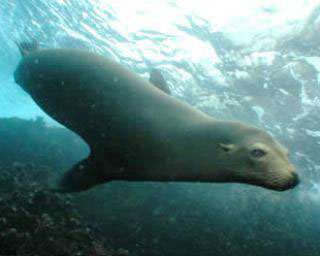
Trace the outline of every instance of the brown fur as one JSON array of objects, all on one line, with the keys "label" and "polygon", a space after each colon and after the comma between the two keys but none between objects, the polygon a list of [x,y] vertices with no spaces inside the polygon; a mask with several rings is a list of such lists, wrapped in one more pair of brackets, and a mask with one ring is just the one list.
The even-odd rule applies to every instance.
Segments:
[{"label": "brown fur", "polygon": [[275,190],[284,190],[294,187],[298,182],[298,177],[288,159],[287,150],[266,132],[243,123],[216,120],[185,103],[160,91],[122,65],[98,55],[79,50],[61,49],[29,51],[15,70],[15,81],[28,92],[41,108],[58,121],[81,136],[89,144],[91,151],[90,156],[76,165],[66,173],[60,185],[60,190],[65,192],[80,191],[111,180],[154,181],[191,181],[214,182],[238,182],[252,184]]}]

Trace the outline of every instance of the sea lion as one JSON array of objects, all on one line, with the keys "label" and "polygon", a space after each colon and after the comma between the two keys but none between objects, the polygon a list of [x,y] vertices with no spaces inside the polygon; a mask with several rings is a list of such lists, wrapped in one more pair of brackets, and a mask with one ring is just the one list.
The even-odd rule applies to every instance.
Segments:
[{"label": "sea lion", "polygon": [[68,49],[40,49],[20,43],[19,48],[23,56],[14,73],[15,80],[34,100],[43,110],[63,125],[80,135],[90,146],[90,156],[76,164],[62,177],[58,190],[62,192],[75,192],[85,190],[102,183],[114,180],[143,181],[191,181],[214,182],[238,182],[256,185],[275,190],[282,191],[295,187],[298,183],[299,179],[294,167],[289,161],[287,149],[265,131],[239,122],[217,120],[152,86],[145,80],[124,66],[102,56],[82,50]]}]

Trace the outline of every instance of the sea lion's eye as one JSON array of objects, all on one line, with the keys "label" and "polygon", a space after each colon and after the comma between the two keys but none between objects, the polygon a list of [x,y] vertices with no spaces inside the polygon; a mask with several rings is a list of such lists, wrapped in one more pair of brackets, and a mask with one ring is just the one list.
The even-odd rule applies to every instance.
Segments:
[{"label": "sea lion's eye", "polygon": [[255,149],[251,151],[250,154],[251,156],[255,158],[259,158],[265,155],[266,153],[266,152],[260,149]]}]

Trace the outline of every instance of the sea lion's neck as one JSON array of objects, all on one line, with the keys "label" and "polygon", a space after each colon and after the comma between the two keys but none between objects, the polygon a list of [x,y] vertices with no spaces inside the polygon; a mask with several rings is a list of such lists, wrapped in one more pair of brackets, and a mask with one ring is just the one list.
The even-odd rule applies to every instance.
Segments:
[{"label": "sea lion's neck", "polygon": [[[172,141],[168,140],[166,151],[168,153],[160,164],[157,160],[157,164],[149,168],[136,170],[129,170],[112,178],[114,179],[126,180],[155,181],[196,181],[211,182],[209,181],[223,182],[228,181],[228,170],[224,168],[225,164],[224,163],[223,154],[220,153],[219,142],[222,137],[223,129],[223,124],[210,118],[206,119],[201,119],[201,121],[187,124],[183,132],[176,134],[172,137]],[[216,135],[211,131],[216,130]],[[208,149],[208,143],[211,146]],[[221,129],[221,135],[219,132]]]}]

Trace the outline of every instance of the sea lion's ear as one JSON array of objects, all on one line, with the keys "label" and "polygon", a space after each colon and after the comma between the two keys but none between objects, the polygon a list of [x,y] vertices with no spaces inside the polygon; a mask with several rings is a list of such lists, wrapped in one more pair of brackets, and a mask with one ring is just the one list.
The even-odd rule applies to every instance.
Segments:
[{"label": "sea lion's ear", "polygon": [[219,143],[219,147],[225,151],[226,153],[230,153],[235,149],[235,145],[233,144],[229,144]]}]

